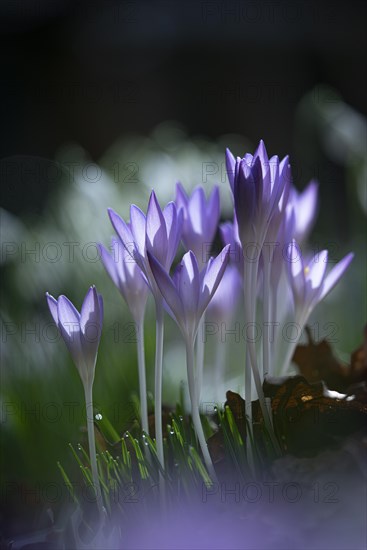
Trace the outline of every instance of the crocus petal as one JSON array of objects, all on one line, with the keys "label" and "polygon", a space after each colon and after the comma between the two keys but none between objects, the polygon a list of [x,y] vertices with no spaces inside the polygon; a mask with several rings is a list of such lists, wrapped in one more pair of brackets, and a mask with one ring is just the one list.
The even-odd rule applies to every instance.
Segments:
[{"label": "crocus petal", "polygon": [[165,267],[169,270],[174,259],[176,254],[179,243],[181,239],[182,226],[184,211],[182,208],[178,213],[176,207],[176,206],[173,202],[169,202],[163,211],[163,215],[165,220],[168,240],[167,245],[167,251]]},{"label": "crocus petal", "polygon": [[255,210],[255,184],[251,170],[247,165],[245,161],[241,161],[238,177],[235,179],[234,190],[235,213],[238,221],[239,235],[243,247],[250,237],[252,240],[252,235],[249,235],[248,230],[251,226],[254,218]]},{"label": "crocus petal", "polygon": [[80,336],[80,315],[74,306],[66,296],[62,295],[58,298],[58,308],[59,328],[62,336],[67,346],[75,364],[84,383],[87,381],[87,370],[85,366],[85,361]]},{"label": "crocus petal", "polygon": [[57,305],[57,300],[51,295],[47,292],[46,293],[46,297],[49,309],[52,316],[57,326],[59,322],[58,316]]},{"label": "crocus petal", "polygon": [[146,234],[147,240],[146,245],[151,253],[165,266],[167,255],[167,236],[166,225],[164,217],[154,191],[152,191],[148,205],[146,221]]},{"label": "crocus petal", "polygon": [[205,222],[205,196],[204,191],[202,187],[198,187],[194,189],[188,204],[188,214],[193,232],[198,235],[202,235],[204,229],[202,224]]},{"label": "crocus petal", "polygon": [[194,323],[197,314],[200,292],[200,282],[198,264],[195,256],[191,250],[184,255],[181,263],[182,267],[180,271],[179,285],[178,289],[186,315],[186,320],[190,323]]},{"label": "crocus petal", "polygon": [[184,327],[185,323],[184,309],[178,292],[171,278],[157,259],[147,250],[147,255],[151,270],[157,285],[163,297],[166,301],[169,307],[173,313],[177,322],[178,322],[181,327]]},{"label": "crocus petal", "polygon": [[217,257],[212,261],[208,263],[208,266],[203,279],[199,307],[199,318],[201,317],[218,286],[228,263],[230,247],[228,244]]},{"label": "crocus petal", "polygon": [[80,338],[87,374],[87,378],[88,382],[92,382],[94,377],[94,371],[98,350],[99,343],[101,335],[103,318],[103,308],[101,312],[101,306],[102,300],[101,296],[97,293],[96,289],[93,285],[88,291],[82,305],[80,320],[81,330]]},{"label": "crocus petal", "polygon": [[59,326],[63,327],[64,331],[69,338],[73,337],[73,336],[76,331],[79,332],[80,328],[80,315],[70,300],[66,296],[62,295],[58,298],[57,305],[58,312]]},{"label": "crocus petal", "polygon": [[98,247],[102,263],[106,271],[112,280],[115,286],[119,287],[119,279],[117,271],[117,264],[114,258],[114,255],[109,253],[107,249],[102,245],[104,244],[99,244]]},{"label": "crocus petal", "polygon": [[236,161],[230,150],[227,147],[225,154],[226,169],[231,189],[233,195],[234,191],[235,169]]},{"label": "crocus petal", "polygon": [[131,205],[130,210],[130,220],[131,232],[138,250],[140,256],[145,257],[145,247],[146,225],[146,218],[143,212],[135,205]]},{"label": "crocus petal", "polygon": [[299,240],[307,237],[316,215],[318,196],[318,185],[316,181],[311,180],[310,182],[303,192],[299,194],[296,191],[293,200],[297,215],[296,218],[296,231]]},{"label": "crocus petal", "polygon": [[108,212],[112,225],[124,246],[133,258],[137,250],[132,233],[129,227],[123,219],[115,212],[109,207]]},{"label": "crocus petal", "polygon": [[187,206],[188,202],[188,197],[185,190],[180,182],[176,182],[176,197],[175,201],[176,203],[177,209],[181,209],[181,208],[185,210]]},{"label": "crocus petal", "polygon": [[287,271],[289,276],[289,280],[292,288],[294,298],[296,305],[300,305],[304,301],[305,291],[305,284],[306,286],[304,267],[301,251],[294,238],[290,244],[289,243],[287,254]]},{"label": "crocus petal", "polygon": [[333,268],[325,279],[320,297],[320,301],[330,292],[337,283],[346,270],[353,259],[354,255],[353,253],[349,253]]},{"label": "crocus petal", "polygon": [[83,333],[87,340],[95,341],[99,340],[101,326],[102,324],[102,318],[100,310],[100,301],[95,286],[91,286],[86,295],[82,305],[80,319],[80,326]]},{"label": "crocus petal", "polygon": [[327,250],[323,250],[323,251],[315,255],[312,259],[308,266],[305,268],[308,272],[305,278],[311,281],[312,288],[319,288],[322,282],[326,268],[328,254]]}]

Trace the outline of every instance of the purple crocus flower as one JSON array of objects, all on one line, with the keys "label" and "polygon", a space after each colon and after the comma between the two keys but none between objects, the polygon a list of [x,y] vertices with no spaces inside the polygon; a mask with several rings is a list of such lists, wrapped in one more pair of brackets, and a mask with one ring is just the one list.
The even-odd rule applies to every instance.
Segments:
[{"label": "purple crocus flower", "polygon": [[148,251],[148,256],[151,268],[157,284],[166,302],[168,311],[178,325],[185,338],[193,340],[195,339],[199,322],[218,286],[223,275],[229,259],[229,246],[228,244],[215,259],[211,258],[205,268],[200,272],[195,254],[191,251],[187,252],[171,278],[162,264],[152,255]]},{"label": "purple crocus flower", "polygon": [[246,242],[256,243],[261,247],[263,243],[269,224],[282,195],[290,185],[291,179],[289,160],[287,155],[281,162],[276,155],[269,159],[263,141],[261,141],[254,155],[247,154],[241,159],[235,159],[229,150],[226,151],[226,161],[227,171],[234,199],[235,211],[239,229],[239,235],[243,248]]},{"label": "purple crocus flower", "polygon": [[146,277],[153,293],[156,298],[160,299],[160,294],[155,282],[154,277],[152,277],[147,255],[147,251],[153,256],[163,265],[165,269],[169,270],[177,251],[181,236],[183,217],[181,210],[177,212],[176,205],[172,202],[168,203],[166,207],[162,210],[158,202],[153,190],[149,200],[146,216],[136,205],[131,205],[130,212],[130,224],[127,224],[111,207],[108,211],[111,222],[124,247],[134,259]]},{"label": "purple crocus flower", "polygon": [[294,300],[295,310],[304,317],[309,315],[314,307],[333,289],[348,267],[354,257],[354,253],[349,253],[339,262],[334,266],[327,276],[325,275],[327,264],[328,251],[326,250],[316,254],[310,261],[306,263],[303,258],[299,247],[294,239],[289,246],[287,268],[289,279]]},{"label": "purple crocus flower", "polygon": [[108,210],[111,222],[123,245],[141,269],[148,282],[155,299],[156,311],[155,391],[155,427],[158,459],[164,469],[163,431],[162,426],[162,389],[163,355],[164,324],[163,313],[163,300],[160,290],[152,273],[147,253],[168,271],[172,265],[181,237],[183,217],[182,210],[177,211],[176,205],[171,202],[162,210],[156,198],[154,191],[152,191],[149,202],[146,216],[137,206],[132,205],[130,209],[130,224],[126,223],[118,214],[111,209]]},{"label": "purple crocus flower", "polygon": [[207,261],[206,247],[210,248],[215,236],[220,216],[220,207],[219,188],[215,185],[210,197],[206,199],[203,187],[199,186],[195,188],[191,196],[189,197],[180,183],[176,184],[176,204],[178,209],[182,209],[183,213],[183,219],[182,240],[187,250],[192,250],[196,256],[199,266],[203,266]]},{"label": "purple crocus flower", "polygon": [[171,278],[162,264],[151,253],[147,253],[153,275],[160,290],[166,302],[166,306],[170,314],[176,322],[182,333],[185,341],[188,383],[191,403],[191,414],[205,462],[212,479],[216,479],[215,473],[201,423],[199,408],[200,387],[201,373],[195,372],[194,361],[194,345],[200,321],[221,280],[229,258],[229,246],[226,246],[221,253],[215,259],[211,258],[205,268],[200,273],[197,260],[192,251],[187,252]]},{"label": "purple crocus flower", "polygon": [[61,295],[57,300],[48,293],[46,293],[47,302],[52,316],[67,346],[80,375],[84,388],[86,408],[90,462],[94,488],[96,495],[96,501],[101,517],[103,513],[103,507],[97,465],[94,429],[93,404],[92,390],[94,378],[96,361],[103,323],[103,302],[102,297],[97,291],[95,286],[90,286],[82,305],[80,314],[66,296]]},{"label": "purple crocus flower", "polygon": [[135,321],[139,323],[144,316],[145,309],[149,291],[147,281],[140,268],[135,261],[126,251],[119,239],[112,238],[112,250],[111,254],[101,243],[99,247],[102,262],[107,272],[123,297]]},{"label": "purple crocus flower", "polygon": [[66,344],[81,377],[84,387],[91,386],[94,379],[95,367],[102,328],[103,320],[103,302],[102,297],[97,291],[95,286],[91,286],[88,291],[83,302],[80,314],[66,296],[61,295],[57,300],[47,292],[46,295],[47,301],[52,316]]},{"label": "purple crocus flower", "polygon": [[119,239],[112,238],[112,251],[111,255],[103,245],[99,245],[102,262],[107,272],[116,286],[119,290],[128,306],[136,324],[137,338],[138,365],[140,398],[140,404],[141,424],[144,431],[149,434],[146,383],[144,341],[144,321],[145,311],[149,290],[147,281],[140,268],[135,261],[127,252]]},{"label": "purple crocus flower", "polygon": [[[314,308],[334,287],[340,279],[348,267],[354,257],[354,253],[349,253],[339,262],[333,267],[327,276],[325,275],[327,264],[327,249],[317,254],[307,263],[303,258],[300,249],[294,239],[288,248],[288,253],[287,272],[293,297],[295,313],[295,320],[301,332]],[[283,362],[283,372],[285,372],[293,356],[297,341],[296,339],[293,343],[288,346],[286,356]]]}]

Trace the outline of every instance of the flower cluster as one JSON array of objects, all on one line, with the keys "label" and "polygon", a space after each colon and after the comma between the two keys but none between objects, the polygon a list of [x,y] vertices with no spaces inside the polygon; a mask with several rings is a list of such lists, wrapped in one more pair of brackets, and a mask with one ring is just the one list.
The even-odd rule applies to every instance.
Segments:
[{"label": "flower cluster", "polygon": [[[263,337],[261,350],[255,345],[254,328],[260,313],[264,327],[279,322],[284,306],[292,312],[294,321],[303,328],[315,306],[331,291],[350,264],[353,254],[348,254],[327,274],[327,250],[305,260],[300,251],[300,244],[306,239],[315,218],[317,207],[318,184],[312,181],[301,194],[293,186],[289,158],[269,157],[262,140],[254,153],[235,158],[228,149],[226,155],[227,173],[233,197],[233,220],[219,225],[224,248],[215,258],[206,259],[206,252],[213,244],[218,228],[220,213],[219,187],[215,187],[207,199],[203,187],[197,187],[189,197],[181,184],[177,183],[175,200],[162,209],[153,190],[145,213],[133,204],[130,209],[130,221],[125,221],[111,208],[108,213],[117,237],[113,237],[111,251],[100,245],[101,259],[108,274],[126,302],[138,329],[138,360],[142,429],[148,433],[144,348],[144,318],[148,294],[153,295],[156,311],[155,401],[155,434],[158,457],[164,469],[162,418],[162,369],[164,334],[164,310],[173,318],[181,332],[186,346],[187,374],[192,418],[207,468],[213,478],[215,474],[206,443],[199,413],[203,355],[200,327],[207,308],[209,316],[230,320],[235,308],[243,309],[246,325],[250,328],[244,351],[244,391],[250,430],[252,425],[252,399],[259,399],[264,421],[276,449],[277,443],[262,388],[264,376],[286,371],[293,355],[295,344],[288,347],[287,352],[278,365],[274,360],[277,355],[269,338]],[[68,299],[62,296],[57,300],[47,295],[50,311],[67,345],[85,386],[87,403],[91,404],[91,391],[102,323],[102,299],[93,286],[87,294],[80,315]],[[187,251],[171,272],[181,241]],[[93,325],[95,329],[93,339],[87,337]],[[247,446],[248,459],[251,466],[251,447]],[[220,368],[214,378],[218,380]]]}]

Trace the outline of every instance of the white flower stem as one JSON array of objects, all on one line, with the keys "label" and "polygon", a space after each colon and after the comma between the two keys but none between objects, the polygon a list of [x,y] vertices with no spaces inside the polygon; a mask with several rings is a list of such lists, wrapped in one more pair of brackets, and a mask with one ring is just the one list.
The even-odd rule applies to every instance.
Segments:
[{"label": "white flower stem", "polygon": [[199,322],[196,341],[196,358],[197,356],[196,365],[197,391],[198,404],[200,404],[200,398],[203,380],[204,362],[205,349],[203,335],[203,329],[205,321],[205,311]]},{"label": "white flower stem", "polygon": [[163,350],[164,328],[164,314],[162,301],[156,299],[156,339],[155,362],[155,432],[157,452],[158,458],[163,469],[164,469],[164,456],[163,441],[162,418],[162,386],[163,364]]},{"label": "white flower stem", "polygon": [[[251,443],[251,439],[253,431],[252,404],[251,396],[252,394],[252,378],[249,348],[249,343],[246,339],[246,349],[245,372],[245,413],[248,420],[247,428],[248,432],[246,439],[246,447],[247,459],[252,475],[255,476],[255,468],[254,463],[253,448]],[[245,281],[244,288],[245,320],[245,326],[247,326],[250,321],[249,316],[249,308],[247,307],[251,302],[252,283],[251,282],[251,270],[249,265],[245,261],[244,272]]]},{"label": "white flower stem", "polygon": [[262,381],[260,377],[257,360],[255,339],[256,307],[257,273],[258,265],[258,261],[247,263],[245,260],[245,319],[248,324],[248,329],[250,329],[250,334],[247,345],[249,352],[251,366],[259,402],[265,426],[271,439],[275,450],[280,454],[281,450],[273,429],[268,409],[266,405],[265,399],[262,387]]},{"label": "white flower stem", "polygon": [[[287,349],[286,357],[283,362],[282,374],[286,374],[288,368],[292,360],[294,353],[300,339],[298,339],[290,343]],[[309,317],[309,313],[302,312],[296,316],[295,322],[299,329],[300,335]]]},{"label": "white flower stem", "polygon": [[264,327],[263,346],[263,376],[267,376],[270,372],[270,328],[271,314],[270,289],[270,271],[271,267],[270,260],[268,261],[264,257],[263,270],[263,323]]},{"label": "white flower stem", "polygon": [[222,403],[225,396],[220,394],[220,392],[223,387],[224,369],[226,358],[226,343],[222,342],[219,337],[216,342],[214,372],[215,398],[218,403]]},{"label": "white flower stem", "polygon": [[88,437],[90,462],[94,489],[96,496],[96,500],[99,512],[102,516],[103,512],[102,496],[98,473],[96,454],[95,440],[94,425],[93,402],[92,391],[92,383],[89,384],[86,384],[84,388],[85,392],[86,411],[87,421]]},{"label": "white flower stem", "polygon": [[206,467],[213,481],[216,482],[217,479],[206,441],[200,418],[197,394],[197,390],[195,382],[194,361],[194,341],[189,337],[185,338],[186,350],[187,373],[191,406],[191,412],[192,418]]},{"label": "white flower stem", "polygon": [[[278,282],[276,282],[270,290],[271,298],[271,314],[273,322],[277,324],[277,320],[278,316],[277,313],[278,291]],[[279,365],[273,364],[277,359],[279,355],[275,340],[273,340],[270,344],[272,358],[274,359],[270,362],[269,367],[269,375],[274,377],[275,372]]]},{"label": "white flower stem", "polygon": [[[269,375],[272,369],[270,362],[270,334],[272,317],[273,313],[271,307],[272,307],[270,290],[271,280],[271,259],[264,258],[263,269],[263,360],[262,364],[263,366],[262,379]],[[271,408],[271,402],[270,398],[265,398],[265,402],[269,412],[269,417],[272,424],[273,424]]]},{"label": "white flower stem", "polygon": [[147,405],[146,375],[145,362],[144,337],[144,314],[137,322],[137,342],[138,364],[139,383],[140,395],[140,404],[141,422],[142,430],[148,434],[149,434],[148,414]]}]

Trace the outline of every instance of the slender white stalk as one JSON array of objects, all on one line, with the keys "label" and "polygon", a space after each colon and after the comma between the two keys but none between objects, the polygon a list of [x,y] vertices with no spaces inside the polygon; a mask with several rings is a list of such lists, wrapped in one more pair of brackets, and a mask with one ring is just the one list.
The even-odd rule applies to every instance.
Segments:
[{"label": "slender white stalk", "polygon": [[[278,283],[274,284],[270,290],[271,308],[271,317],[273,322],[277,324],[277,311],[278,289]],[[278,356],[276,352],[276,344],[274,339],[270,344],[272,358],[273,358],[269,365],[269,376],[273,376],[277,367],[274,363]]]},{"label": "slender white stalk", "polygon": [[157,451],[158,458],[164,470],[164,456],[163,441],[162,418],[162,385],[163,363],[163,350],[164,328],[164,314],[162,301],[156,298],[156,339],[155,362],[155,431]]},{"label": "slender white stalk", "polygon": [[143,431],[149,434],[148,414],[147,405],[146,375],[145,362],[144,337],[144,315],[137,322],[137,342],[138,364],[139,383],[140,397],[140,405],[141,423]]},{"label": "slender white stalk", "polygon": [[96,496],[96,500],[99,512],[103,514],[102,496],[98,473],[96,454],[95,440],[94,425],[93,404],[92,389],[92,383],[86,384],[84,388],[85,392],[86,411],[87,421],[88,437],[90,461],[92,476],[93,483]]},{"label": "slender white stalk", "polygon": [[263,346],[263,370],[262,377],[267,376],[270,370],[270,333],[269,333],[272,311],[271,313],[270,290],[270,275],[271,267],[270,260],[264,259],[263,268],[263,323],[264,327]]},{"label": "slender white stalk", "polygon": [[219,403],[223,402],[224,396],[220,394],[220,390],[222,389],[223,385],[224,372],[224,368],[226,357],[226,343],[221,341],[221,339],[217,339],[215,352],[214,373],[215,395],[216,401]]},{"label": "slender white stalk", "polygon": [[[249,323],[250,333],[250,337],[248,337],[248,346],[250,358],[250,362],[260,406],[262,413],[266,429],[267,429],[275,449],[280,453],[280,448],[273,429],[265,399],[262,387],[262,381],[260,377],[258,366],[256,353],[255,336],[256,308],[256,293],[257,279],[258,261],[250,262],[248,269],[245,270],[250,272],[250,279],[247,283],[245,282],[247,300],[245,303],[245,315],[246,323]],[[247,264],[245,261],[245,268],[247,268]]]},{"label": "slender white stalk", "polygon": [[186,339],[185,337],[186,351],[187,373],[191,406],[191,414],[198,439],[207,469],[213,481],[216,483],[217,479],[206,441],[200,418],[197,394],[197,390],[195,382],[194,363],[194,343],[192,338],[188,337]]},{"label": "slender white stalk", "polygon": [[196,341],[196,366],[197,392],[198,406],[200,403],[200,398],[202,386],[203,378],[204,364],[205,348],[203,334],[203,329],[205,321],[205,312],[199,322]]},{"label": "slender white stalk", "polygon": [[[287,349],[286,357],[283,362],[282,374],[285,374],[293,357],[294,353],[299,341],[299,337],[297,340],[290,343]],[[296,314],[296,324],[299,331],[300,335],[309,317],[309,313],[301,312],[300,314]]]},{"label": "slender white stalk", "polygon": [[[252,474],[255,474],[253,450],[251,443],[252,429],[253,425],[252,410],[252,402],[251,398],[252,390],[252,380],[248,338],[246,338],[245,373],[245,412],[248,422],[247,428],[249,433],[246,439],[246,446],[247,458]],[[247,327],[250,322],[248,305],[252,300],[251,295],[252,289],[250,265],[245,260],[244,267],[244,293],[245,315],[246,336],[247,334]]]},{"label": "slender white stalk", "polygon": [[[270,291],[271,283],[271,258],[268,259],[264,259],[263,270],[263,344],[263,358],[262,362],[263,370],[261,378],[263,379],[269,375],[271,367],[270,364],[270,334],[273,312],[272,312],[271,289]],[[269,417],[272,424],[273,425],[271,406],[271,398],[265,398],[265,402],[269,412]]]}]

